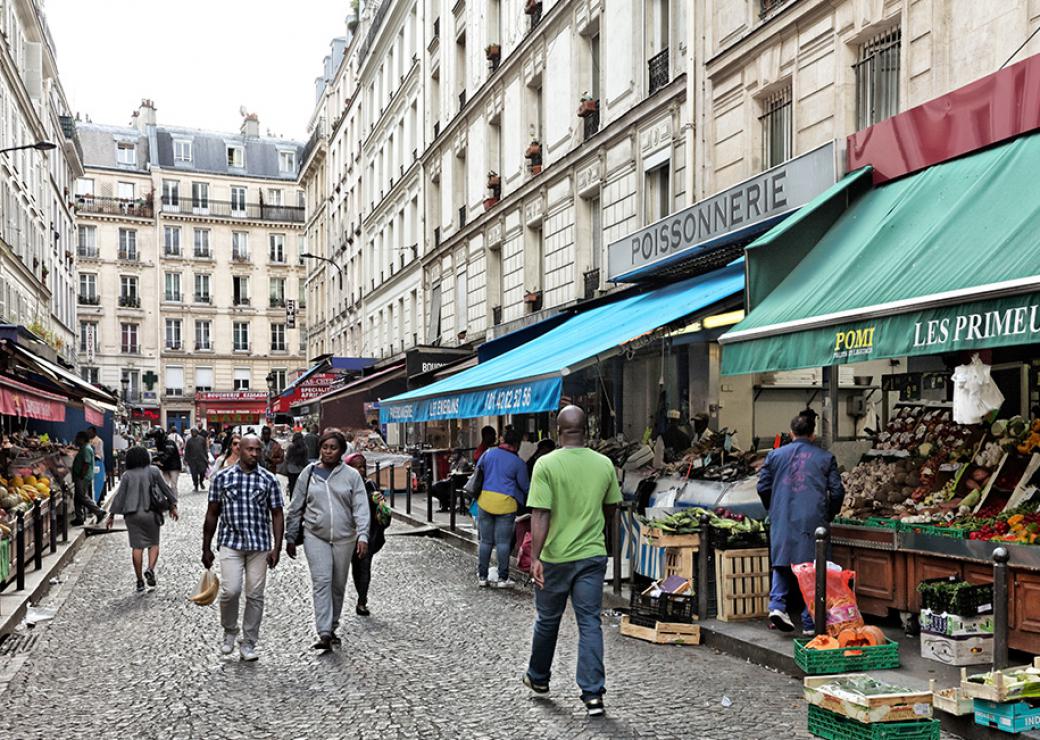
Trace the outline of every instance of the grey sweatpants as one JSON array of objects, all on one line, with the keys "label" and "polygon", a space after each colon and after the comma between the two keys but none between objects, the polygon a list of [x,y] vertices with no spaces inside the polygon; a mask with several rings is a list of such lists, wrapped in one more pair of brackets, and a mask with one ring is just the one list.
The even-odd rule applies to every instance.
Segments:
[{"label": "grey sweatpants", "polygon": [[305,529],[304,540],[304,548],[312,580],[315,624],[318,635],[330,634],[338,628],[341,611],[352,558],[355,548],[356,539],[342,540],[332,544],[315,536]]}]

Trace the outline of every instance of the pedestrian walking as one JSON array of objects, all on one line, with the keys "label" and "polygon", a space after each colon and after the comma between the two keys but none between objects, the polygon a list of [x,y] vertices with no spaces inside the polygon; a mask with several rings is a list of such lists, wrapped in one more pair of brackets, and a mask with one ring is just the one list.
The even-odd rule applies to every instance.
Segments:
[{"label": "pedestrian walking", "polygon": [[211,476],[211,480],[222,470],[237,464],[239,457],[240,442],[241,438],[237,435],[232,434],[228,437],[226,450],[215,462],[213,468],[213,472]]},{"label": "pedestrian walking", "polygon": [[94,462],[93,495],[95,501],[100,504],[104,499],[106,471],[104,452],[104,444],[95,426],[89,426],[86,431],[88,436],[88,439],[94,452]]},{"label": "pedestrian walking", "polygon": [[84,510],[88,511],[94,515],[97,523],[101,523],[105,517],[105,511],[97,504],[92,496],[94,475],[94,451],[85,430],[75,434],[74,444],[77,448],[77,453],[74,458],[71,470],[74,486],[74,518],[71,524],[78,526],[85,524]]},{"label": "pedestrian walking", "polygon": [[156,447],[156,458],[155,463],[162,472],[168,485],[172,490],[177,491],[179,477],[182,469],[182,465],[180,453],[174,440],[170,439],[160,427],[156,427],[150,435],[154,439]]},{"label": "pedestrian walking", "polygon": [[483,453],[477,464],[477,469],[483,476],[481,491],[477,500],[479,544],[478,575],[478,587],[489,586],[489,569],[492,550],[497,552],[498,588],[510,587],[515,584],[509,577],[510,556],[517,512],[524,506],[528,494],[529,480],[526,466],[517,453],[521,438],[520,432],[511,428],[504,433],[502,444]]},{"label": "pedestrian walking", "polygon": [[[147,448],[137,446],[128,450],[125,461],[126,467],[112,501],[106,527],[111,529],[115,515],[122,515],[128,532],[137,592],[155,588],[157,584],[155,571],[160,551],[160,529],[164,522],[162,512],[153,510],[153,489],[158,489],[171,505],[169,512],[172,519],[178,519],[176,492],[170,489],[158,468],[152,465]],[[144,550],[148,551],[148,568],[142,571]]]},{"label": "pedestrian walking", "polygon": [[220,601],[221,622],[224,632],[220,653],[227,656],[233,652],[239,629],[239,606],[241,595],[246,594],[239,649],[243,661],[255,661],[258,657],[256,650],[262,618],[267,570],[275,568],[279,562],[284,528],[283,499],[278,481],[274,475],[259,465],[262,446],[259,438],[249,434],[239,441],[239,461],[215,475],[208,496],[208,505],[203,532],[202,563],[208,570],[216,559],[211,547],[215,533],[220,554]]},{"label": "pedestrian walking", "polygon": [[319,456],[319,428],[317,424],[312,424],[304,436],[304,440],[306,445],[308,461],[311,462],[317,461]]},{"label": "pedestrian walking", "polygon": [[169,424],[168,437],[175,445],[178,451],[178,454],[183,455],[185,446],[185,440],[179,431],[177,425],[173,424]]},{"label": "pedestrian walking", "polygon": [[369,521],[368,491],[357,469],[343,464],[342,459],[346,444],[343,434],[337,431],[327,431],[320,437],[319,462],[310,464],[301,474],[293,494],[287,522],[287,555],[295,559],[297,546],[302,542],[312,580],[315,625],[319,640],[312,646],[316,649],[327,650],[340,643],[337,632],[349,569],[355,552],[363,557],[368,553]]},{"label": "pedestrian walking", "polygon": [[295,432],[285,456],[285,465],[288,482],[288,494],[291,499],[296,483],[300,474],[310,461],[308,457],[308,452],[303,433]]},{"label": "pedestrian walking", "polygon": [[598,716],[604,714],[605,673],[600,615],[607,559],[605,536],[606,522],[612,520],[616,506],[622,500],[613,463],[606,456],[585,447],[586,414],[578,407],[571,405],[560,411],[557,418],[560,447],[539,459],[534,468],[528,504],[532,511],[531,575],[535,585],[536,616],[530,661],[523,682],[536,694],[548,693],[553,659],[560,623],[569,598],[574,612],[579,632],[576,678],[588,716]]},{"label": "pedestrian walking", "polygon": [[776,628],[785,632],[794,631],[794,624],[788,613],[800,611],[803,634],[814,634],[813,620],[805,603],[790,565],[814,561],[815,555],[814,531],[829,522],[841,508],[844,491],[834,455],[814,444],[815,417],[803,414],[794,418],[791,423],[792,442],[769,452],[759,474],[757,490],[770,518],[770,553],[772,573],[768,620]]},{"label": "pedestrian walking", "polygon": [[363,556],[355,549],[351,564],[353,579],[357,595],[356,613],[360,616],[369,616],[368,597],[371,578],[373,556],[385,545],[385,529],[389,526],[391,519],[391,510],[382,493],[374,482],[368,478],[367,460],[362,453],[352,453],[345,458],[345,464],[356,469],[363,479],[368,496],[369,514],[369,527],[368,552]]},{"label": "pedestrian walking", "polygon": [[477,463],[480,459],[484,452],[496,446],[498,438],[497,430],[493,427],[488,425],[481,428],[481,441],[474,453],[472,462]]},{"label": "pedestrian walking", "polygon": [[188,439],[185,445],[184,460],[191,474],[194,492],[205,489],[206,470],[209,464],[209,456],[206,439],[196,428],[192,428]]},{"label": "pedestrian walking", "polygon": [[261,433],[261,440],[263,445],[262,458],[262,466],[273,473],[277,473],[279,467],[284,461],[285,452],[279,443],[273,438],[271,427],[265,426]]}]

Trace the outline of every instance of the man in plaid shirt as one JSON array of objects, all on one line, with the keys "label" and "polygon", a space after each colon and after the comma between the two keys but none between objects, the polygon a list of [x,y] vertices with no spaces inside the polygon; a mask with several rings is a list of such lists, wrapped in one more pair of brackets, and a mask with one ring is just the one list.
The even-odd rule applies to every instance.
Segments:
[{"label": "man in plaid shirt", "polygon": [[283,501],[280,486],[274,474],[259,466],[263,443],[255,434],[243,436],[239,445],[239,462],[219,472],[212,481],[203,533],[202,563],[208,570],[216,559],[210,545],[216,532],[220,559],[221,592],[220,597],[221,620],[224,631],[221,653],[228,656],[233,652],[238,631],[239,603],[241,593],[245,590],[246,602],[242,623],[242,638],[239,644],[241,659],[254,662],[257,658],[256,648],[263,611],[263,598],[267,569],[277,567],[284,532]]}]

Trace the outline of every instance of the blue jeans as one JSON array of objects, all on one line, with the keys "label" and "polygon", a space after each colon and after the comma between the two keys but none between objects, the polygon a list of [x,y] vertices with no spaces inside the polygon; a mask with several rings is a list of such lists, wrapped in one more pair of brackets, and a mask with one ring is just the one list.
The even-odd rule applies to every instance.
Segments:
[{"label": "blue jeans", "polygon": [[808,630],[814,629],[814,622],[804,601],[799,586],[790,566],[773,566],[772,571],[771,588],[769,602],[770,611],[777,609],[789,614],[797,613],[800,609],[803,629]]},{"label": "blue jeans", "polygon": [[607,559],[604,555],[565,563],[543,563],[545,586],[535,589],[536,620],[534,626],[531,656],[527,673],[533,683],[549,684],[560,623],[569,597],[576,618],[579,634],[576,680],[584,698],[598,697],[605,693],[604,651],[600,617]]},{"label": "blue jeans", "polygon": [[497,553],[499,580],[504,582],[509,576],[509,566],[515,519],[515,513],[499,515],[491,514],[481,509],[478,514],[479,551],[478,576],[480,580],[487,581],[491,554],[493,547]]}]

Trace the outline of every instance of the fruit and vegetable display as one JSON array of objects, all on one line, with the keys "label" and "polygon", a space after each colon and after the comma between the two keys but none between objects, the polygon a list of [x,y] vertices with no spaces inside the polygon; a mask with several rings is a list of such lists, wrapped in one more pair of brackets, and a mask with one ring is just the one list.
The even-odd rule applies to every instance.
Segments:
[{"label": "fruit and vegetable display", "polygon": [[760,533],[764,535],[766,529],[763,522],[720,507],[714,510],[710,510],[699,507],[691,507],[682,509],[662,518],[652,519],[640,516],[639,521],[646,526],[658,529],[666,534],[692,534],[700,531],[700,519],[702,515],[708,516],[708,526],[714,529],[737,533],[756,534]]},{"label": "fruit and vegetable display", "polygon": [[816,689],[825,693],[836,694],[852,694],[865,697],[891,695],[898,695],[911,693],[909,689],[884,682],[865,674],[851,674],[847,675],[836,676],[828,680],[828,683],[817,686]]},{"label": "fruit and vegetable display", "polygon": [[1002,671],[982,673],[968,676],[967,682],[989,686],[998,686],[998,674],[1000,674],[1000,681],[1006,696],[1007,700],[1031,698],[1040,698],[1040,668],[1032,667],[1006,669]]},{"label": "fruit and vegetable display", "polygon": [[4,435],[0,443],[0,537],[9,536],[16,513],[30,511],[35,500],[45,500],[61,491],[61,482],[68,473],[68,463],[75,451],[53,442],[46,435],[40,436],[19,433]]}]

